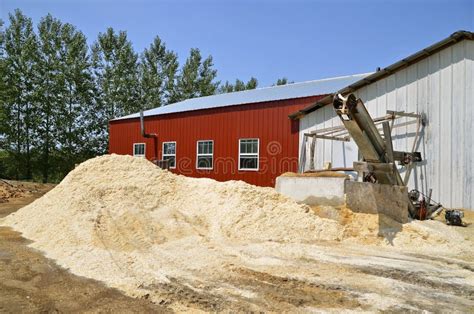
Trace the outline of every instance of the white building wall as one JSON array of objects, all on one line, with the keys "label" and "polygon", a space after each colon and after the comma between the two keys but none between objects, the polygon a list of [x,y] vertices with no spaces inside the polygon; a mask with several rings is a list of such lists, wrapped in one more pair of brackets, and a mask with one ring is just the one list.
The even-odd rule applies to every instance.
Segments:
[{"label": "white building wall", "polygon": [[[374,83],[357,90],[355,94],[363,100],[373,118],[385,115],[387,110],[426,113],[429,124],[424,128],[416,151],[420,151],[424,160],[413,170],[409,186],[427,192],[428,188],[433,188],[433,198],[448,207],[460,207],[474,209],[474,135],[474,41],[464,40],[423,60]],[[354,142],[342,142],[318,139],[315,154],[315,169],[322,168],[325,162],[332,162],[332,167],[351,167],[353,162],[358,159],[357,147]],[[300,150],[304,133],[331,126],[342,125],[331,106],[326,106],[303,117],[300,121]],[[417,125],[395,128],[392,134],[396,150],[411,151]],[[309,166],[310,138],[307,144],[306,170]],[[402,123],[407,119],[399,119],[396,123]]]}]

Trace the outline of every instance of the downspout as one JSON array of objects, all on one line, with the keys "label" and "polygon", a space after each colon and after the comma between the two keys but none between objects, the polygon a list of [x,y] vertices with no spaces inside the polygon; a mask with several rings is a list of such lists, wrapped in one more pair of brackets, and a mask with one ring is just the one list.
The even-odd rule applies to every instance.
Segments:
[{"label": "downspout", "polygon": [[153,153],[154,151],[154,156],[152,157],[152,161],[157,160],[158,158],[158,154],[157,150],[158,144],[158,135],[155,133],[147,133],[145,132],[144,119],[143,111],[140,111],[140,124],[141,136],[145,138],[153,138],[154,144],[154,148]]}]

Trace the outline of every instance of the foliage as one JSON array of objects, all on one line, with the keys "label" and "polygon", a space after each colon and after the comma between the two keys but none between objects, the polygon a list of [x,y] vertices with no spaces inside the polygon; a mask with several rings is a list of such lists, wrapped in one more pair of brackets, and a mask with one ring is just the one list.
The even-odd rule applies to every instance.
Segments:
[{"label": "foliage", "polygon": [[144,109],[150,109],[168,104],[176,95],[176,84],[175,82],[179,65],[177,59],[177,54],[166,49],[165,44],[157,35],[149,48],[145,49],[141,57],[140,70],[140,76],[141,82],[140,86],[141,90],[141,99]]},{"label": "foliage", "polygon": [[18,179],[23,178],[31,179],[32,175],[32,161],[31,152],[37,121],[36,113],[37,105],[35,98],[38,94],[36,90],[38,79],[36,75],[37,54],[38,50],[37,37],[34,31],[31,19],[23,15],[21,11],[17,10],[9,16],[9,24],[4,33],[2,60],[2,82],[1,99],[2,111],[0,129],[4,145],[3,149],[8,153],[7,159],[8,165],[4,169],[10,169],[10,176]]},{"label": "foliage", "polygon": [[139,95],[138,72],[138,56],[134,51],[131,42],[128,40],[126,32],[122,31],[116,33],[112,28],[108,28],[105,33],[100,33],[97,40],[92,47],[92,55],[94,72],[97,82],[98,93],[97,96],[101,107],[104,111],[105,117],[108,120],[135,112],[141,110]]},{"label": "foliage", "polygon": [[255,89],[258,85],[258,81],[255,77],[251,77],[249,81],[246,83],[238,79],[237,78],[234,84],[229,83],[228,81],[223,85],[219,87],[218,92],[221,93],[225,93],[241,91]]},{"label": "foliage", "polygon": [[190,50],[190,54],[182,68],[177,78],[177,92],[171,101],[174,102],[186,99],[212,95],[216,93],[219,83],[214,81],[217,75],[217,70],[213,69],[213,65],[212,56],[208,56],[203,62],[203,60],[199,49],[194,48]]},{"label": "foliage", "polygon": [[284,78],[279,78],[273,86],[278,86],[290,84],[294,83],[292,80],[290,83],[286,77],[282,77]]}]

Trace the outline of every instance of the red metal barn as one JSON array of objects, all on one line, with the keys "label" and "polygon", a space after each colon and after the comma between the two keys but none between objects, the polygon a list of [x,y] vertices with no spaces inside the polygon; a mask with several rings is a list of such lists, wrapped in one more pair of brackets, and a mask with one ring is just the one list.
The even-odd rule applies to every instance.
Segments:
[{"label": "red metal barn", "polygon": [[302,109],[314,103],[326,95],[358,80],[365,75],[356,75],[344,77],[299,83],[191,99],[174,104],[149,110],[144,113],[146,133],[157,133],[157,140],[141,137],[139,113],[111,120],[109,124],[109,153],[132,155],[149,159],[165,159],[169,161],[172,172],[193,177],[208,177],[219,181],[234,180],[242,180],[255,185],[264,186],[274,186],[276,177],[285,172],[291,171],[296,172],[298,168],[299,122],[288,118],[288,114]]}]

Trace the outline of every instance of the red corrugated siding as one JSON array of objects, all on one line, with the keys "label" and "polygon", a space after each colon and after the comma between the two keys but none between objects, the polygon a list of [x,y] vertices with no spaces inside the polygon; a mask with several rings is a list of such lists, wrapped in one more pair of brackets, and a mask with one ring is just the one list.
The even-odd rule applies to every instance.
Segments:
[{"label": "red corrugated siding", "polygon": [[[158,159],[162,159],[162,143],[168,141],[176,141],[176,152],[177,166],[172,172],[194,177],[209,177],[220,181],[233,180],[243,180],[249,183],[261,186],[274,186],[276,177],[285,172],[297,170],[298,158],[298,134],[299,128],[298,121],[289,120],[288,115],[307,106],[324,97],[324,95],[295,99],[242,105],[154,116],[145,118],[145,125],[147,133],[158,133]],[[146,139],[141,137],[139,119],[131,119],[110,122],[109,129],[109,153],[133,155],[133,143],[146,143],[146,158],[151,159],[154,155],[154,149],[153,139]],[[259,171],[238,171],[238,144],[240,138],[260,138],[260,156]],[[214,140],[214,170],[196,170],[196,144],[197,140]]]}]

